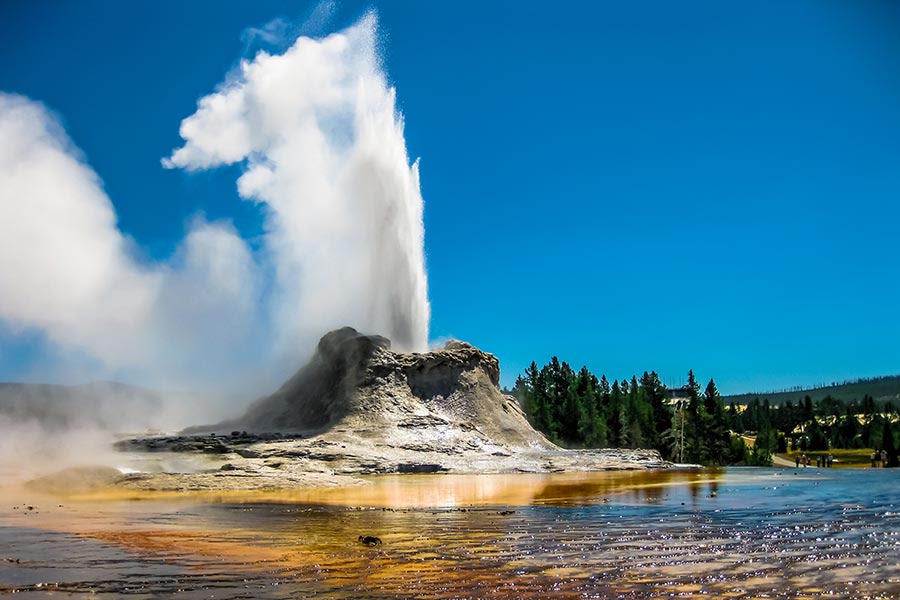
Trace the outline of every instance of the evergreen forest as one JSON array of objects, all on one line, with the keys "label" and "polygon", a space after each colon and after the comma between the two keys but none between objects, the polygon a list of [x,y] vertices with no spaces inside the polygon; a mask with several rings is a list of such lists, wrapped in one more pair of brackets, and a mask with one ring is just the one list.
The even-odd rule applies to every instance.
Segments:
[{"label": "evergreen forest", "polygon": [[669,390],[655,372],[644,372],[641,376],[610,382],[604,374],[598,377],[584,366],[578,372],[554,356],[545,366],[539,368],[534,361],[507,392],[517,398],[532,425],[557,444],[571,448],[650,448],[659,450],[663,457],[674,462],[709,465],[771,465],[773,454],[790,450],[826,450],[834,448],[883,448],[889,455],[888,466],[897,466],[897,438],[900,433],[900,415],[891,402],[879,403],[866,394],[860,401],[846,401],[827,396],[815,402],[808,396],[796,404],[789,401],[778,407],[756,397],[745,404],[725,403],[712,378],[702,390],[693,371],[688,372],[687,386]]}]

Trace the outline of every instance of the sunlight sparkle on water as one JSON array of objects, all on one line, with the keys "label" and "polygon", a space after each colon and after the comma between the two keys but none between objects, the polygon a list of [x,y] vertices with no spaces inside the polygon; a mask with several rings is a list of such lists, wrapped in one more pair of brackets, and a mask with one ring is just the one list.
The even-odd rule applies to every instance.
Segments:
[{"label": "sunlight sparkle on water", "polygon": [[[369,486],[342,489],[143,497],[141,502],[94,498],[56,502],[48,498],[21,499],[37,504],[35,511],[3,507],[0,534],[9,557],[21,562],[0,564],[0,582],[9,590],[40,592],[47,589],[78,593],[142,593],[149,596],[177,591],[185,597],[270,597],[313,593],[338,598],[655,598],[900,598],[900,517],[895,498],[896,475],[890,471],[844,470],[837,472],[749,469],[701,472],[643,472],[553,475],[405,476],[376,478]],[[356,542],[360,534],[379,536],[383,544],[369,548]]]}]

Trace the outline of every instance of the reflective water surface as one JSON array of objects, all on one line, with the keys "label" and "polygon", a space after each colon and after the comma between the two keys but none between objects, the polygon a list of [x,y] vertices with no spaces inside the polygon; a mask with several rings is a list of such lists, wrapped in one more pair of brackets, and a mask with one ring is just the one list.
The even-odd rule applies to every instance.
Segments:
[{"label": "reflective water surface", "polygon": [[[25,596],[107,595],[145,597],[173,594],[188,598],[323,597],[348,598],[900,598],[900,472],[890,470],[730,469],[722,471],[536,475],[424,476],[380,477],[367,487],[244,494],[71,498],[38,497],[29,492],[7,492],[0,510],[0,591]],[[378,536],[383,543],[368,548],[357,541],[359,535]]]}]

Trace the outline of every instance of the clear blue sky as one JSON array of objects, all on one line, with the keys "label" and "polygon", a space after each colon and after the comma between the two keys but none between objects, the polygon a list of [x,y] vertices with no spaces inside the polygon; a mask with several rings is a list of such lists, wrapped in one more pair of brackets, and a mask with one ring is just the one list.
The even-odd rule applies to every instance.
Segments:
[{"label": "clear blue sky", "polygon": [[[680,382],[690,367],[728,393],[900,372],[900,3],[885,1],[634,2],[625,0],[551,4],[544,2],[376,2],[383,34],[385,66],[398,91],[411,157],[421,157],[433,337],[463,338],[499,355],[507,384],[532,360],[542,363],[552,355],[618,379],[655,368],[667,382]],[[63,117],[68,133],[101,177],[118,211],[121,226],[150,258],[167,257],[199,209],[212,219],[229,217],[248,238],[261,227],[255,207],[236,198],[233,170],[190,175],[161,169],[160,159],[181,143],[177,126],[248,49],[241,32],[280,16],[303,21],[315,5],[304,2],[47,1],[7,0],[0,5],[0,89],[44,102]],[[0,379],[16,379],[53,354],[39,339],[0,337]],[[352,24],[371,4],[345,1],[322,33]]]}]

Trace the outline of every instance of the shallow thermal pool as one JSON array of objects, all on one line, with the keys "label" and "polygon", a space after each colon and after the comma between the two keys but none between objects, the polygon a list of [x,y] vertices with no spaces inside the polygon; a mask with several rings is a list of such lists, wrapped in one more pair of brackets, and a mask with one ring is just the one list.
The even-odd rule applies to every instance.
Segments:
[{"label": "shallow thermal pool", "polygon": [[[101,594],[154,597],[168,593],[187,598],[325,597],[345,598],[900,598],[900,470],[736,469],[716,471],[637,472],[584,474],[379,477],[366,487],[279,493],[158,496],[61,499],[7,491],[0,513],[0,591],[28,596]],[[368,548],[357,541],[359,535],[378,535],[383,544]]]}]

